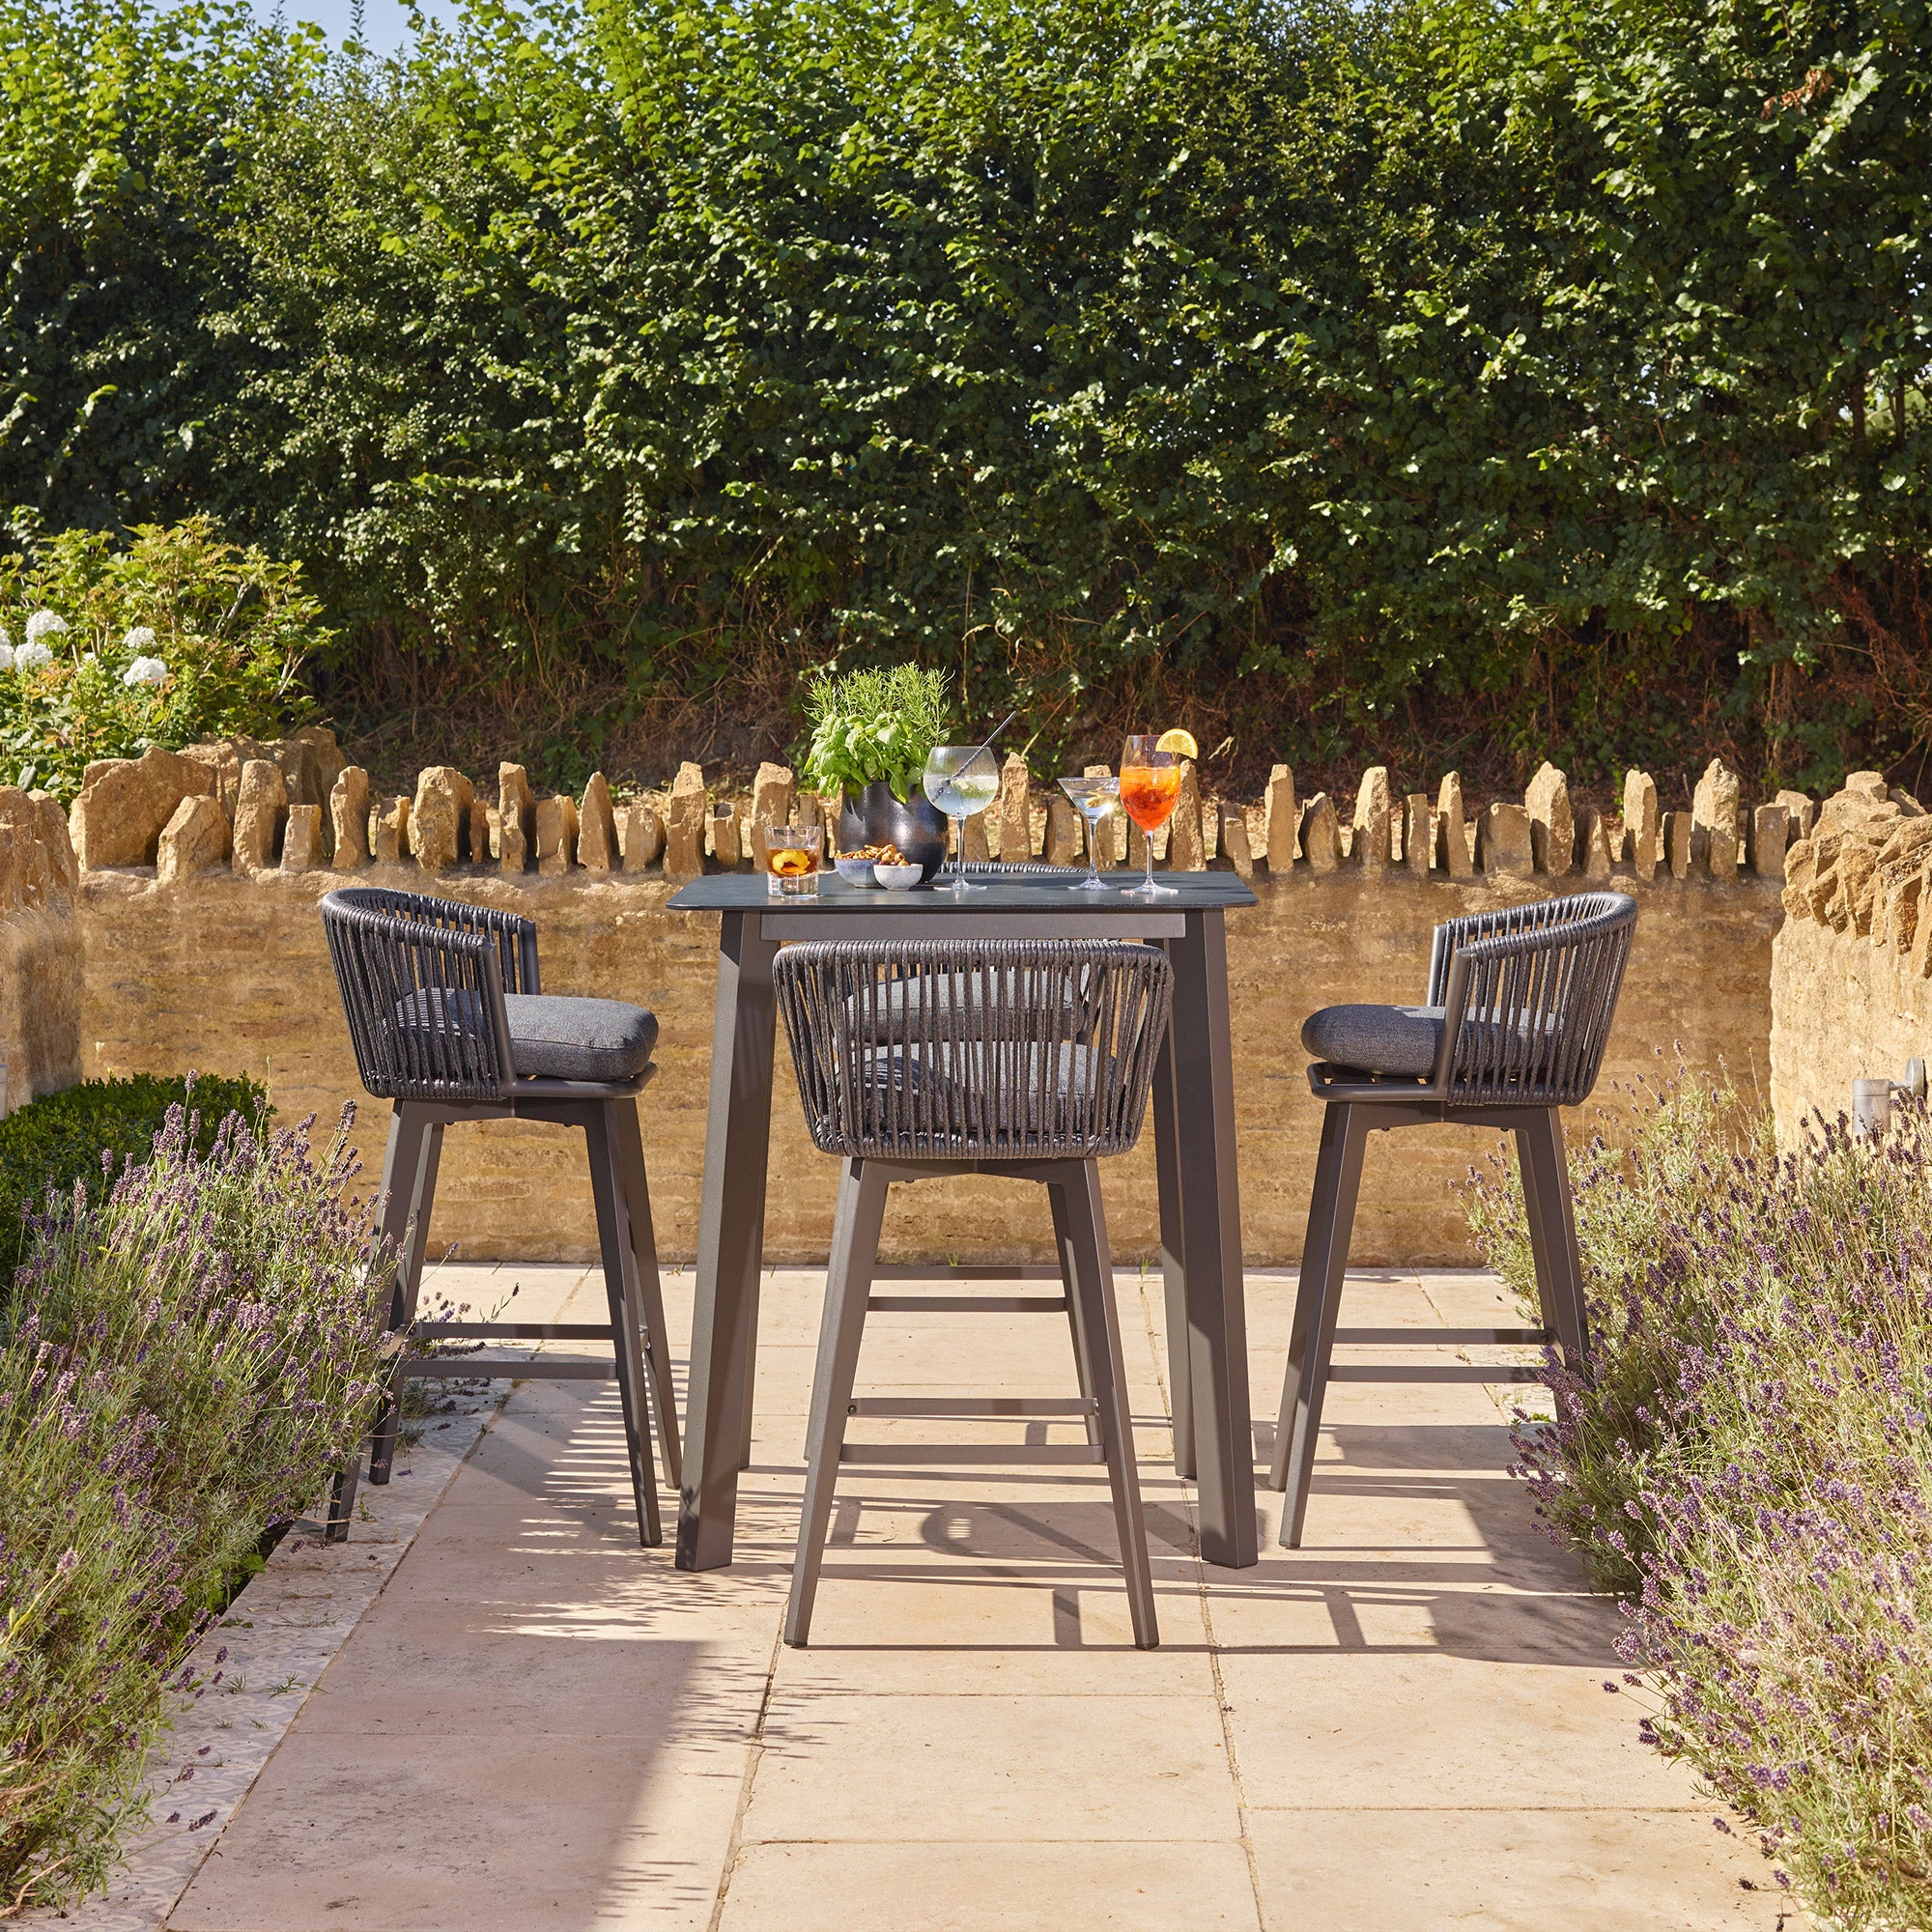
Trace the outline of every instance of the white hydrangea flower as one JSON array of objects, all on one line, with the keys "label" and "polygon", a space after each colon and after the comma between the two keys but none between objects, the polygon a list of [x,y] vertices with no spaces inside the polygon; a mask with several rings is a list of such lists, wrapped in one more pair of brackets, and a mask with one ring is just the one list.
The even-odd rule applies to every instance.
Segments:
[{"label": "white hydrangea flower", "polygon": [[14,667],[16,671],[26,671],[40,668],[51,662],[54,655],[50,647],[35,639],[18,647],[14,654]]},{"label": "white hydrangea flower", "polygon": [[65,634],[69,628],[66,620],[53,611],[44,609],[30,614],[26,626],[26,635],[29,647],[46,637]]},{"label": "white hydrangea flower", "polygon": [[145,654],[156,642],[156,634],[153,628],[144,625],[129,628],[125,634],[123,641],[125,647],[138,655]]},{"label": "white hydrangea flower", "polygon": [[14,652],[5,631],[0,629],[0,671],[13,670],[14,663]]},{"label": "white hydrangea flower", "polygon": [[129,687],[147,686],[158,687],[166,683],[170,672],[164,661],[158,657],[139,656],[123,673],[123,683]]}]

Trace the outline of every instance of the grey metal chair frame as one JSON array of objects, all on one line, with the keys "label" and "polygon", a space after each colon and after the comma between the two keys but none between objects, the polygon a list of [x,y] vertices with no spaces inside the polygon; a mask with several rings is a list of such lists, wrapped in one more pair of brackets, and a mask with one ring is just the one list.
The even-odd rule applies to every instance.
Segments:
[{"label": "grey metal chair frame", "polygon": [[[1159,949],[1119,942],[824,942],[789,946],[775,960],[774,984],[813,1144],[843,1161],[808,1435],[806,1490],[783,1636],[793,1647],[807,1644],[840,1461],[871,1460],[843,1442],[847,1416],[1080,1418],[1088,1431],[1086,1448],[1013,1447],[1013,1459],[1103,1461],[1107,1466],[1136,1646],[1152,1649],[1159,1640],[1096,1159],[1128,1150],[1138,1138],[1170,1009],[1172,970]],[[1078,1399],[991,1398],[855,1399],[852,1393],[867,1312],[878,1308],[1057,1308],[1048,1298],[873,1297],[870,1292],[887,1192],[891,1183],[967,1173],[997,1175],[1044,1184],[1049,1195],[1080,1387]]]},{"label": "grey metal chair frame", "polygon": [[[1447,1364],[1431,1366],[1330,1365],[1335,1344],[1557,1345],[1567,1364],[1582,1361],[1589,1346],[1582,1280],[1559,1111],[1588,1098],[1598,1077],[1633,938],[1638,908],[1626,895],[1598,892],[1449,921],[1435,929],[1427,1004],[1444,1011],[1435,1065],[1426,1078],[1375,1076],[1320,1062],[1309,1068],[1310,1085],[1324,1110],[1270,1478],[1275,1491],[1293,1490],[1280,1527],[1283,1547],[1300,1547],[1326,1385],[1332,1380],[1496,1383],[1538,1379],[1539,1370]],[[1544,1326],[1538,1328],[1339,1329],[1337,1316],[1369,1133],[1438,1122],[1505,1128],[1516,1138]]]},{"label": "grey metal chair frame", "polygon": [[[668,1482],[674,1490],[681,1481],[681,1458],[668,1339],[637,1103],[655,1067],[620,1084],[515,1075],[505,994],[540,992],[536,926],[528,920],[491,908],[375,888],[330,892],[320,908],[361,1077],[370,1094],[394,1102],[381,1183],[378,1231],[397,1262],[389,1323],[417,1342],[442,1340],[602,1342],[612,1345],[611,1362],[477,1354],[399,1356],[392,1369],[370,1434],[369,1481],[380,1486],[390,1481],[399,1425],[401,1385],[407,1378],[616,1380],[619,1391],[641,1544],[659,1545],[663,1532],[650,1438],[653,1422]],[[500,1119],[529,1120],[582,1130],[585,1135],[610,1315],[609,1323],[415,1321],[443,1132],[452,1123]],[[327,1530],[331,1541],[346,1538],[358,1474],[354,1462],[338,1481]]]}]

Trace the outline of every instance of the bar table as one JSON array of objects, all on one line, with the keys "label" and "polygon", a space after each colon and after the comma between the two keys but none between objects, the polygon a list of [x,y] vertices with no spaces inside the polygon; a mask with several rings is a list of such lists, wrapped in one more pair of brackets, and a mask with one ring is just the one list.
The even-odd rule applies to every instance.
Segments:
[{"label": "bar table", "polygon": [[1258,902],[1233,872],[1162,873],[1174,896],[1131,897],[1140,872],[1110,873],[1106,893],[1073,890],[1081,874],[1068,867],[1067,879],[980,873],[982,889],[962,895],[927,886],[897,894],[853,886],[825,872],[816,898],[772,899],[763,873],[707,875],[683,887],[668,901],[669,909],[720,914],[719,959],[676,1567],[696,1572],[731,1562],[738,1476],[749,1458],[775,1051],[772,961],[789,940],[1128,938],[1162,943],[1174,967],[1173,1018],[1156,1069],[1152,1098],[1177,1472],[1197,1482],[1203,1556],[1219,1566],[1248,1567],[1259,1559],[1248,1382],[1224,914]]}]

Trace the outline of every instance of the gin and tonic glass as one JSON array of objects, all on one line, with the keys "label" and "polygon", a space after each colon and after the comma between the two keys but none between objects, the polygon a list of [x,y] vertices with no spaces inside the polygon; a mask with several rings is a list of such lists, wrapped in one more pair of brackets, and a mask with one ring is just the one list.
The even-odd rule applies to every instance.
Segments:
[{"label": "gin and tonic glass", "polygon": [[932,805],[953,822],[955,861],[951,889],[955,895],[984,888],[966,879],[963,856],[963,821],[988,809],[999,790],[999,766],[986,747],[942,746],[931,750],[924,770],[922,786]]},{"label": "gin and tonic glass", "polygon": [[1090,875],[1072,890],[1102,891],[1107,889],[1097,865],[1097,842],[1101,826],[1110,818],[1120,800],[1120,781],[1111,775],[1060,778],[1061,789],[1080,813],[1087,826],[1087,844],[1090,861]]}]

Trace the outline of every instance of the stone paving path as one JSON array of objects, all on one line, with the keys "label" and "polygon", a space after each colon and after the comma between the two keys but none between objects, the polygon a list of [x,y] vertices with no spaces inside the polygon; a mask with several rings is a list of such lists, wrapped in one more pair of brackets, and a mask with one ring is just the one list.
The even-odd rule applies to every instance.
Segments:
[{"label": "stone paving path", "polygon": [[[1689,1776],[1640,1749],[1633,1699],[1604,1695],[1616,1620],[1533,1526],[1491,1394],[1455,1385],[1336,1384],[1304,1549],[1276,1547],[1277,1498],[1265,1492],[1264,1561],[1245,1573],[1205,1569],[1192,1554],[1191,1499],[1169,1467],[1159,1284],[1119,1277],[1163,1629],[1158,1653],[1130,1648],[1102,1470],[913,1462],[937,1441],[1069,1439],[1062,1425],[855,1422],[852,1438],[903,1446],[907,1462],[846,1471],[809,1652],[777,1641],[802,1476],[800,1460],[822,1276],[781,1271],[768,1278],[757,1435],[731,1571],[690,1577],[636,1544],[612,1388],[522,1383],[460,1468],[372,1606],[334,1658],[166,1923],[182,1932],[576,1932],[634,1926],[724,1932],[975,1932],[1078,1924],[1142,1932],[1397,1932],[1790,1926],[1757,1861],[1716,1833]],[[1065,1331],[1052,1319],[874,1315],[859,1371],[861,1391],[1071,1393]],[[1469,1273],[1351,1276],[1346,1321],[1366,1325],[1478,1325],[1508,1318],[1493,1281]],[[1293,1281],[1250,1277],[1256,1408],[1270,1415],[1279,1390]],[[602,1284],[530,1267],[535,1300],[594,1320]],[[689,1334],[690,1274],[668,1279],[673,1335]]]}]

